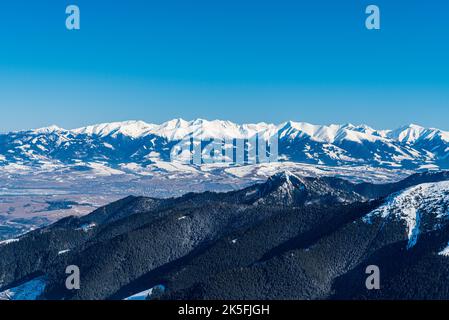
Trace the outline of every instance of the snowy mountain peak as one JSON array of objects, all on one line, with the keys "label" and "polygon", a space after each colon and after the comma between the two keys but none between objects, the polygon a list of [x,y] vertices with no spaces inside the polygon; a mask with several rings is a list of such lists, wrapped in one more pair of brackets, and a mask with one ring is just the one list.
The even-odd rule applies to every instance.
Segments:
[{"label": "snowy mountain peak", "polygon": [[173,119],[164,123],[160,125],[160,127],[174,129],[179,128],[183,128],[189,126],[189,122],[181,118],[176,118],[178,119]]},{"label": "snowy mountain peak", "polygon": [[410,124],[412,125],[405,126],[398,129],[390,132],[389,137],[404,143],[413,143],[420,139],[427,130],[425,128],[415,124]]},{"label": "snowy mountain peak", "polygon": [[291,192],[296,189],[303,188],[306,182],[300,177],[294,174],[289,171],[281,171],[269,177],[265,183],[261,185],[264,194],[269,193],[276,192],[280,190],[283,190],[287,192]]},{"label": "snowy mountain peak", "polygon": [[280,133],[280,137],[289,137],[290,139],[294,139],[307,137],[315,141],[319,142],[332,143],[335,139],[338,132],[343,126],[337,125],[331,125],[327,126],[323,125],[314,125],[309,123],[303,122],[296,122],[290,121],[281,125]]},{"label": "snowy mountain peak", "polygon": [[155,125],[149,124],[142,121],[126,121],[124,122],[120,122],[106,123],[84,127],[72,130],[73,133],[80,134],[95,135],[103,137],[108,136],[115,136],[118,134],[122,134],[129,137],[136,138],[144,135],[150,132],[155,129]]},{"label": "snowy mountain peak", "polygon": [[58,132],[68,131],[56,125],[51,125],[51,126],[40,128],[33,130],[32,131],[32,132],[40,134],[48,134]]},{"label": "snowy mountain peak", "polygon": [[305,181],[300,177],[288,171],[283,171],[277,173],[269,178],[266,183],[264,187],[264,193],[270,192],[274,192],[274,191],[278,192],[280,189],[284,193],[290,193],[297,189],[302,189],[305,185]]},{"label": "snowy mountain peak", "polygon": [[365,141],[373,142],[384,138],[383,132],[374,129],[366,125],[356,125],[350,124],[339,125],[335,124],[327,125],[315,125],[303,122],[295,122],[289,121],[280,126],[280,137],[289,137],[290,139],[309,138],[314,141],[322,143],[329,143],[331,144],[336,142],[349,141],[358,143],[362,143]]},{"label": "snowy mountain peak", "polygon": [[297,182],[299,181],[302,182],[301,177],[298,176],[291,172],[287,170],[281,172],[279,172],[269,178],[269,180],[276,181],[280,181],[285,182],[292,183],[292,181]]},{"label": "snowy mountain peak", "polygon": [[304,177],[294,174],[286,170],[269,177],[265,183],[258,185],[254,188],[250,188],[247,194],[247,201],[258,204],[269,204],[278,206],[317,205],[319,204],[352,203],[356,201],[362,201],[363,197],[342,185],[338,189],[333,185],[333,181],[319,178]]},{"label": "snowy mountain peak", "polygon": [[271,135],[278,133],[281,138],[287,138],[291,140],[307,138],[320,143],[332,143],[344,141],[349,141],[361,143],[365,141],[373,142],[382,139],[391,139],[403,143],[411,144],[421,139],[430,139],[437,137],[449,143],[449,133],[436,129],[429,129],[413,124],[393,130],[378,131],[366,125],[354,125],[350,123],[342,125],[333,124],[329,125],[316,125],[305,122],[288,121],[278,125],[261,122],[256,124],[237,124],[230,121],[197,119],[190,121],[179,118],[159,124],[153,124],[142,121],[127,121],[97,124],[71,130],[67,130],[54,126],[33,130],[39,133],[49,133],[61,131],[69,131],[75,134],[97,135],[101,137],[122,135],[134,138],[142,137],[150,134],[163,137],[169,140],[180,140],[192,133],[209,138],[247,138],[259,134]]}]

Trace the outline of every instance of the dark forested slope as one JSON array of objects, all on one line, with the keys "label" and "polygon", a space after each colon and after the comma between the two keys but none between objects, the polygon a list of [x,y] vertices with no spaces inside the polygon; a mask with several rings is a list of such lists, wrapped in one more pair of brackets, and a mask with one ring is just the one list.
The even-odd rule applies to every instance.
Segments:
[{"label": "dark forested slope", "polygon": [[[447,216],[449,209],[449,185],[447,172],[416,175],[398,183],[385,185],[355,184],[336,178],[307,178],[288,173],[275,175],[265,182],[242,190],[225,193],[191,193],[179,198],[161,199],[129,197],[111,204],[81,218],[65,218],[52,225],[29,233],[12,242],[0,244],[0,291],[16,286],[36,276],[45,276],[47,286],[40,299],[122,299],[161,284],[165,290],[157,296],[162,299],[308,299],[449,298],[449,288],[440,281],[449,277],[448,258],[445,252],[449,239],[449,226]],[[368,291],[365,286],[365,267],[371,264],[378,265],[382,273],[382,290]],[[65,270],[68,265],[77,265],[81,272],[81,290],[67,290],[65,286]]]}]

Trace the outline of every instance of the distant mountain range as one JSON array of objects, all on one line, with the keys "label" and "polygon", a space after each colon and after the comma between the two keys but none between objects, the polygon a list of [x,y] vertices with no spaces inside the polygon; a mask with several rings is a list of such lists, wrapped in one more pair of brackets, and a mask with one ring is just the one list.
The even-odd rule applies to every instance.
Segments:
[{"label": "distant mountain range", "polygon": [[274,136],[278,136],[279,160],[292,162],[330,166],[367,166],[381,168],[414,170],[443,169],[449,168],[449,132],[412,125],[393,130],[376,130],[364,125],[356,126],[351,124],[322,126],[290,121],[277,125],[264,123],[239,125],[228,121],[210,121],[202,120],[186,121],[178,118],[159,125],[136,121],[101,124],[72,130],[67,130],[54,126],[33,130],[6,133],[0,135],[0,167],[15,164],[26,166],[36,166],[78,164],[89,166],[98,162],[113,169],[124,165],[137,168],[144,167],[156,162],[170,162],[170,152],[177,143],[192,134],[199,135],[206,139],[249,139],[257,134],[266,138]]},{"label": "distant mountain range", "polygon": [[[265,182],[227,193],[190,193],[178,198],[162,199],[143,197],[128,197],[101,208],[84,217],[67,217],[51,225],[0,243],[0,299],[157,299],[366,299],[449,299],[449,238],[449,172],[419,173],[399,182],[386,184],[354,183],[332,177],[311,178],[284,172],[272,176]],[[66,268],[70,264],[80,268],[81,289],[72,291],[65,289]],[[366,267],[374,264],[380,268],[380,290],[366,290]]]}]

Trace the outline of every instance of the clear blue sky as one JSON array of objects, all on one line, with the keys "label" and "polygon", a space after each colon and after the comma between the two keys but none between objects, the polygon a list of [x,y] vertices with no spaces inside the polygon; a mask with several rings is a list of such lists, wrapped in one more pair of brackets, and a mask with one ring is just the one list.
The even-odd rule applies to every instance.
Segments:
[{"label": "clear blue sky", "polygon": [[[137,119],[158,123],[175,117],[221,119],[243,122],[296,120],[323,124],[332,123],[366,123],[378,128],[389,128],[412,122],[449,130],[449,0],[373,0],[369,1],[327,0],[122,0],[16,0],[0,2],[0,131],[31,128],[55,124],[69,128],[93,123]],[[382,31],[369,31],[364,28],[365,9],[368,4],[377,4],[381,7]],[[76,3],[81,9],[81,31],[65,30],[65,6]]]}]

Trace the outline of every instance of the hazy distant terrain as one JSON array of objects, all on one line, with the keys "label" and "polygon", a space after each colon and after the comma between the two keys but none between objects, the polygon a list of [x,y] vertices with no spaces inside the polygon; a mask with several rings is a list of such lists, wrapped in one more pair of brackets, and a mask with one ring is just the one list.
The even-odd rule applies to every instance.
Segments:
[{"label": "hazy distant terrain", "polygon": [[306,176],[339,176],[355,182],[369,181],[378,183],[396,181],[406,176],[410,172],[387,169],[359,167],[340,167],[340,168],[285,162],[285,163],[239,166],[231,168],[215,165],[189,168],[188,172],[180,165],[157,170],[157,164],[146,168],[146,174],[128,171],[110,170],[106,167],[96,167],[81,172],[70,166],[63,166],[62,171],[45,168],[23,168],[17,170],[7,165],[0,173],[0,240],[12,238],[27,231],[53,222],[63,217],[72,215],[81,216],[91,212],[99,207],[130,195],[165,198],[179,196],[189,192],[220,191],[235,190],[262,181],[279,171],[288,170]]}]

